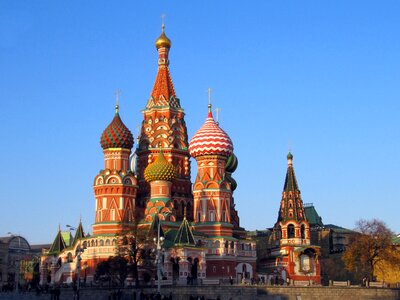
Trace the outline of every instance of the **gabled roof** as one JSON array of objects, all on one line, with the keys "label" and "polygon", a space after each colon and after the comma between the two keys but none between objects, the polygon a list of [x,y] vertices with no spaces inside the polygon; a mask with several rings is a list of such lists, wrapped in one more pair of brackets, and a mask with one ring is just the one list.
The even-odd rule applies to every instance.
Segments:
[{"label": "gabled roof", "polygon": [[175,237],[174,244],[178,246],[179,245],[186,245],[195,246],[196,243],[192,232],[189,224],[185,216],[181,224]]},{"label": "gabled roof", "polygon": [[77,241],[85,237],[85,234],[83,228],[81,220],[80,222],[76,230],[76,231],[73,241],[71,245],[75,245]]},{"label": "gabled roof", "polygon": [[55,238],[49,251],[49,254],[57,254],[61,252],[67,247],[63,237],[62,234],[61,230],[59,229],[56,237]]},{"label": "gabled roof", "polygon": [[165,237],[164,232],[162,228],[160,220],[158,216],[158,214],[156,214],[154,219],[153,220],[149,229],[148,235],[150,238],[159,236],[158,235],[158,227],[160,230],[160,237]]}]

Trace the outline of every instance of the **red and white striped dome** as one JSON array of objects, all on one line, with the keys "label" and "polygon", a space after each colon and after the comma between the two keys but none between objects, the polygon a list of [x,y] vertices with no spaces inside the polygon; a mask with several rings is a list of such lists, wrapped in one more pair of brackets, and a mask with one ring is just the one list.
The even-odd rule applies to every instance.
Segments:
[{"label": "red and white striped dome", "polygon": [[233,144],[229,136],[218,126],[214,120],[210,108],[206,120],[204,124],[196,133],[192,138],[189,144],[189,152],[192,157],[196,157],[206,155],[221,155],[229,157],[233,152]]}]

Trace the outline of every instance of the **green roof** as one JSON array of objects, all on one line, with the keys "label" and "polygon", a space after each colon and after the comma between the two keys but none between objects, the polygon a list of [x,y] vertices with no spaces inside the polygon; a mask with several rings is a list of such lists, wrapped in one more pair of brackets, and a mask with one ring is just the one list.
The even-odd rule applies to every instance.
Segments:
[{"label": "green roof", "polygon": [[64,240],[61,230],[59,228],[59,230],[55,238],[49,251],[49,254],[57,254],[63,251],[67,246]]},{"label": "green roof", "polygon": [[340,233],[338,232],[343,233],[352,233],[355,231],[345,228],[332,224],[327,224],[323,226],[325,227],[324,228],[330,229],[334,231]]},{"label": "green roof", "polygon": [[320,217],[315,208],[313,205],[306,205],[305,203],[304,207],[306,218],[311,226],[323,226],[322,218]]},{"label": "green roof", "polygon": [[78,242],[77,241],[85,237],[85,235],[81,221],[80,222],[77,229],[76,230],[76,231],[73,241],[72,245],[74,245]]},{"label": "green roof", "polygon": [[190,245],[194,246],[196,243],[192,232],[190,228],[190,226],[185,216],[179,228],[174,240],[174,244],[177,245]]}]

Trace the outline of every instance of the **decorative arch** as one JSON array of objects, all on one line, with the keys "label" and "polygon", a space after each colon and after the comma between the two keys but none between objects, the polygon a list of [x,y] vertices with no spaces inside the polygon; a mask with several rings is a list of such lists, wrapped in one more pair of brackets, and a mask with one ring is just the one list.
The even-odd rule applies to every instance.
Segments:
[{"label": "decorative arch", "polygon": [[207,183],[205,188],[210,189],[215,188],[219,188],[219,186],[216,182],[212,181]]},{"label": "decorative arch", "polygon": [[204,189],[204,185],[200,182],[199,182],[195,184],[193,188],[193,190],[200,190]]},{"label": "decorative arch", "polygon": [[102,185],[103,183],[103,178],[99,177],[98,179],[97,177],[96,184],[97,185]]},{"label": "decorative arch", "polygon": [[111,175],[113,176],[109,176],[107,179],[106,183],[108,184],[112,183],[110,184],[116,184],[121,183],[121,178],[117,177],[119,176]]}]

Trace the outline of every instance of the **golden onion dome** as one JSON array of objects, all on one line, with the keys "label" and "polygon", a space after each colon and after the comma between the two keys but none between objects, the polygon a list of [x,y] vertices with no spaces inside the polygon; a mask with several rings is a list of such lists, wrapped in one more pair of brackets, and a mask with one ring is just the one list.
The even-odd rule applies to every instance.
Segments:
[{"label": "golden onion dome", "polygon": [[164,25],[162,25],[162,32],[160,36],[157,39],[155,43],[157,49],[161,48],[162,47],[171,48],[171,41],[165,34],[164,29]]},{"label": "golden onion dome", "polygon": [[174,166],[166,160],[165,155],[164,157],[163,153],[161,149],[160,152],[155,161],[148,165],[145,170],[144,173],[145,181],[150,182],[158,180],[170,181],[174,178],[176,177],[176,170]]}]

